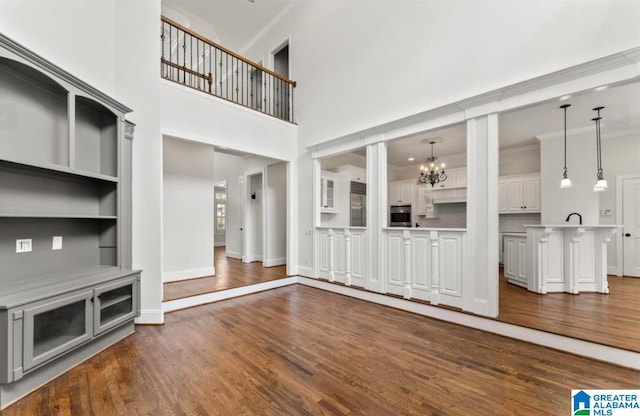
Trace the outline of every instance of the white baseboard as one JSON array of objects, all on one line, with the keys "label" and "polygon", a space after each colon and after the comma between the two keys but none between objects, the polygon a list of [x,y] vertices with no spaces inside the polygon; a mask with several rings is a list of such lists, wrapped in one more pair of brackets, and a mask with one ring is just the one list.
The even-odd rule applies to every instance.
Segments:
[{"label": "white baseboard", "polygon": [[135,319],[135,324],[164,324],[164,314],[162,310],[148,309],[142,309],[139,317]]},{"label": "white baseboard", "polygon": [[305,277],[311,278],[315,278],[314,268],[310,267],[302,266],[298,265],[297,268],[297,273],[295,274]]},{"label": "white baseboard", "polygon": [[296,284],[298,281],[298,277],[288,277],[281,279],[275,280],[256,284],[242,287],[219,291],[191,297],[163,302],[162,307],[164,313],[171,312],[187,308],[233,298],[263,291],[280,287]]},{"label": "white baseboard", "polygon": [[242,261],[246,263],[257,262],[262,262],[263,260],[263,256],[261,255],[246,255],[244,260]]},{"label": "white baseboard", "polygon": [[607,266],[607,274],[612,275],[616,275],[618,274],[618,270],[617,266],[609,266],[611,265]]},{"label": "white baseboard", "polygon": [[610,363],[640,370],[640,353],[575,339],[564,336],[505,323],[490,319],[454,311],[439,307],[428,305],[334,284],[319,280],[299,276],[298,283],[305,285],[398,309],[433,318],[497,334],[530,343],[540,345]]},{"label": "white baseboard", "polygon": [[214,247],[222,247],[226,246],[226,242],[222,241],[224,242],[216,242],[214,243]]},{"label": "white baseboard", "polygon": [[177,271],[169,272],[163,272],[162,279],[163,283],[173,282],[201,277],[210,276],[215,275],[215,267],[205,267],[203,268],[198,268],[186,270]]},{"label": "white baseboard", "polygon": [[263,262],[263,267],[271,267],[275,266],[284,265],[286,264],[286,257],[282,257],[282,258],[269,259],[265,259]]},{"label": "white baseboard", "polygon": [[232,258],[240,260],[242,260],[242,257],[240,253],[231,251],[226,251],[226,256]]}]

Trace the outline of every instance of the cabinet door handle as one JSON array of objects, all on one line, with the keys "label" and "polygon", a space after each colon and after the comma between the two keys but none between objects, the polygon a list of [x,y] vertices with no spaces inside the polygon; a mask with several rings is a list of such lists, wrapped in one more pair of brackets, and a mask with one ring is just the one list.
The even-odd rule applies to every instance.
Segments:
[{"label": "cabinet door handle", "polygon": [[629,237],[632,235],[629,233],[625,233],[625,237]]}]

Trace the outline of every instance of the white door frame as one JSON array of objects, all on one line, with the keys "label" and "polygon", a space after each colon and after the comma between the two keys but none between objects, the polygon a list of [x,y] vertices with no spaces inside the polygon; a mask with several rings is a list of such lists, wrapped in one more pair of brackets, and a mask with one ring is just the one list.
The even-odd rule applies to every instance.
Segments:
[{"label": "white door frame", "polygon": [[[640,174],[631,174],[627,175],[616,175],[616,224],[622,226],[623,224],[623,182],[627,179],[640,179]],[[624,261],[623,254],[624,250],[623,233],[623,228],[619,227],[616,237],[616,275],[620,277],[623,276],[624,270]]]}]

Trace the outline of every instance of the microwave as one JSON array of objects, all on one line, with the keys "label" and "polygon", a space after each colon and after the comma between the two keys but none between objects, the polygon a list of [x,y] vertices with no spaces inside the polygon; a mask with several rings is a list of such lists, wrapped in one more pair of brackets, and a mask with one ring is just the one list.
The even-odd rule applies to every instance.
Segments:
[{"label": "microwave", "polygon": [[390,210],[390,227],[411,227],[412,222],[411,215],[411,205],[391,205]]}]

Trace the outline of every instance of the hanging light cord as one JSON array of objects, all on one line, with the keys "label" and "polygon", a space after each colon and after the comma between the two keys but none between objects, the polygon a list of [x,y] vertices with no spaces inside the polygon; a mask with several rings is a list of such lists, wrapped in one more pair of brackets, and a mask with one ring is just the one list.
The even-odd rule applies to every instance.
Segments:
[{"label": "hanging light cord", "polygon": [[567,170],[567,137],[567,108],[571,106],[571,104],[565,104],[559,107],[564,109],[564,163],[563,178],[567,178],[568,177]]},{"label": "hanging light cord", "polygon": [[601,134],[600,125],[601,121],[600,112],[604,107],[597,107],[592,110],[597,111],[597,117],[592,120],[595,121],[596,125],[597,152],[597,179],[602,181],[603,177],[603,173],[601,157]]}]

